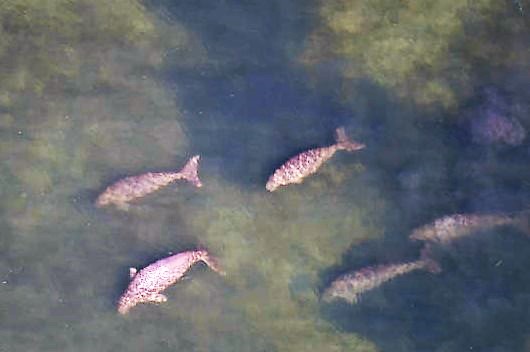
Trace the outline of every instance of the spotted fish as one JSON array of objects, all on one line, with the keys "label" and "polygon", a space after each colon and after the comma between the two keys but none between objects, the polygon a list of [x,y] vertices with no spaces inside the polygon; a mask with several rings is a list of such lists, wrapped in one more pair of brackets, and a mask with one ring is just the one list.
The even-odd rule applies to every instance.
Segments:
[{"label": "spotted fish", "polygon": [[497,226],[512,225],[517,227],[528,234],[529,229],[528,222],[528,212],[521,212],[514,216],[501,214],[456,214],[442,217],[429,224],[420,227],[414,230],[409,237],[412,240],[417,240],[435,242],[443,244],[447,244],[458,238],[470,235],[476,232],[486,230]]},{"label": "spotted fish", "polygon": [[120,314],[125,314],[132,308],[140,303],[161,303],[167,301],[167,297],[161,292],[182,278],[185,273],[197,262],[202,261],[212,269],[222,275],[224,275],[215,258],[211,257],[206,250],[194,250],[184,252],[156,261],[138,272],[136,268],[129,268],[131,281],[126,290],[121,296],[119,300],[117,309]]},{"label": "spotted fish", "polygon": [[422,251],[420,259],[411,262],[381,265],[367,267],[354,272],[345,274],[334,280],[328,288],[324,292],[322,296],[322,301],[329,302],[340,298],[352,304],[357,302],[360,294],[378,287],[384,283],[404,274],[417,270],[423,269],[433,273],[439,273],[441,269],[438,263],[430,257],[430,247],[425,247]]},{"label": "spotted fish", "polygon": [[266,185],[266,189],[271,192],[282,186],[290,184],[301,184],[304,178],[316,172],[324,162],[331,158],[337,150],[341,150],[354,151],[364,149],[365,145],[350,140],[346,135],[343,127],[336,129],[336,143],[330,146],[311,149],[301,153],[291,158],[279,168],[270,176]]},{"label": "spotted fish", "polygon": [[179,179],[184,179],[197,187],[201,187],[202,184],[198,176],[198,165],[200,156],[196,155],[189,159],[185,166],[178,172],[159,172],[155,173],[151,172],[135,176],[127,177],[118,181],[107,188],[103,193],[99,195],[96,201],[96,205],[100,207],[113,204],[122,209],[127,209],[129,202],[147,195]]}]

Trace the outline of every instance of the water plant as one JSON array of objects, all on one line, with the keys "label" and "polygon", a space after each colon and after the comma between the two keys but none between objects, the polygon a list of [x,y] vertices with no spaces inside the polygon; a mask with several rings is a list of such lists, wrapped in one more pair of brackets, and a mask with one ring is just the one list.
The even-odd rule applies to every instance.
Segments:
[{"label": "water plant", "polygon": [[[367,78],[390,90],[397,96],[405,98],[424,106],[455,107],[461,97],[469,96],[475,78],[484,74],[481,67],[512,67],[520,65],[526,66],[528,52],[510,49],[519,46],[528,34],[529,28],[513,7],[499,1],[485,0],[468,3],[455,0],[433,1],[361,1],[336,0],[320,2],[319,9],[320,22],[308,39],[306,49],[300,59],[308,69],[334,65],[346,80]],[[495,38],[490,33],[495,33]]]}]

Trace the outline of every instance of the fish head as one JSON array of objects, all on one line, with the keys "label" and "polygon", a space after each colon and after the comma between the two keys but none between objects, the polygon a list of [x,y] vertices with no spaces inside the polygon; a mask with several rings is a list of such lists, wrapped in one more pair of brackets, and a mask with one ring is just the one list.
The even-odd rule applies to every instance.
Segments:
[{"label": "fish head", "polygon": [[332,301],[336,298],[336,294],[329,288],[325,290],[321,296],[321,300],[324,302],[328,303]]},{"label": "fish head", "polygon": [[129,310],[138,304],[139,302],[126,294],[124,294],[119,300],[118,302],[117,309],[119,313],[123,315],[127,314]]},{"label": "fish head", "polygon": [[197,257],[202,259],[203,258],[208,258],[209,254],[207,250],[202,248],[198,249],[195,249],[197,250],[193,251]]},{"label": "fish head", "polygon": [[96,206],[98,207],[102,207],[108,205],[113,202],[112,201],[111,198],[106,193],[102,193],[97,199],[96,202]]},{"label": "fish head", "polygon": [[279,186],[272,177],[271,177],[266,184],[265,188],[270,192],[272,192],[276,190]]},{"label": "fish head", "polygon": [[327,288],[323,293],[321,297],[322,301],[328,303],[338,298],[343,298],[347,296],[348,296],[348,290],[347,285],[345,285],[343,281],[338,280],[338,281],[333,282],[330,287]]},{"label": "fish head", "polygon": [[201,188],[203,185],[201,181],[197,178],[197,179],[190,180],[190,183],[194,186],[198,188]]},{"label": "fish head", "polygon": [[435,234],[432,228],[425,226],[423,226],[414,230],[413,230],[409,238],[414,241],[423,241],[431,239],[435,237]]}]

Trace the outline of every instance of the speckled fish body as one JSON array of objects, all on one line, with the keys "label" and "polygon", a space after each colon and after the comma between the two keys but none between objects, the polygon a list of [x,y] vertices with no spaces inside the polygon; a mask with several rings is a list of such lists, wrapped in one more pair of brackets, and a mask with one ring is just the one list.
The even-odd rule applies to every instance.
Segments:
[{"label": "speckled fish body", "polygon": [[519,218],[505,215],[489,215],[467,214],[455,214],[436,219],[433,223],[425,225],[413,231],[411,235],[409,236],[411,240],[415,240],[428,241],[446,244],[461,237],[467,236],[475,232],[499,226],[513,224],[517,225]]},{"label": "speckled fish body", "polygon": [[151,264],[138,272],[135,268],[130,268],[130,275],[131,281],[127,288],[118,301],[118,313],[125,314],[132,308],[140,303],[159,303],[167,301],[167,297],[160,293],[176,282],[196,263],[200,261],[204,262],[213,270],[223,275],[224,273],[217,264],[217,260],[210,256],[206,250],[195,250],[180,253],[157,261]]},{"label": "speckled fish body", "polygon": [[196,155],[189,160],[180,172],[161,172],[155,173],[151,172],[136,176],[127,177],[118,181],[107,188],[96,200],[96,205],[100,207],[106,205],[113,204],[120,208],[126,208],[128,203],[134,200],[145,196],[179,179],[184,179],[198,187],[202,186],[201,182],[198,176],[198,165],[200,157]]},{"label": "speckled fish body", "polygon": [[322,298],[325,302],[329,302],[335,299],[340,298],[345,300],[350,303],[357,303],[360,294],[378,287],[386,282],[391,280],[397,277],[416,270],[422,269],[427,270],[433,273],[439,273],[441,270],[437,262],[430,258],[429,251],[426,247],[422,252],[422,257],[415,261],[411,262],[372,266],[350,273],[341,276],[332,282],[330,286],[324,291]]},{"label": "speckled fish body", "polygon": [[337,150],[344,150],[353,151],[363,149],[366,145],[351,141],[346,135],[343,127],[336,129],[336,143],[330,146],[311,149],[301,153],[291,158],[279,168],[270,176],[266,185],[266,189],[271,192],[282,186],[290,184],[301,184],[306,177],[314,173],[320,168],[322,164],[333,156]]}]

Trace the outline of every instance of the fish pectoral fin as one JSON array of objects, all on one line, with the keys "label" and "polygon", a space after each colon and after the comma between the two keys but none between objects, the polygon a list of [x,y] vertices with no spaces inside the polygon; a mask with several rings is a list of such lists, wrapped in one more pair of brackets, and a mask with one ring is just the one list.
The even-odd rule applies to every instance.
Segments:
[{"label": "fish pectoral fin", "polygon": [[155,303],[162,303],[168,301],[167,296],[166,296],[162,294],[153,294],[153,295],[149,297],[148,301]]},{"label": "fish pectoral fin", "polygon": [[130,267],[129,269],[129,273],[130,279],[132,279],[136,276],[137,272],[137,269],[133,267]]},{"label": "fish pectoral fin", "polygon": [[304,182],[304,178],[302,177],[299,178],[291,182],[294,184],[302,184]]},{"label": "fish pectoral fin", "polygon": [[358,294],[354,294],[350,296],[344,299],[350,304],[357,304],[359,302],[360,298]]},{"label": "fish pectoral fin", "polygon": [[124,211],[128,211],[130,206],[128,203],[124,202],[118,202],[120,203],[115,203],[116,208],[119,210]]}]

